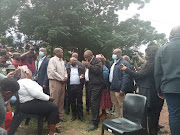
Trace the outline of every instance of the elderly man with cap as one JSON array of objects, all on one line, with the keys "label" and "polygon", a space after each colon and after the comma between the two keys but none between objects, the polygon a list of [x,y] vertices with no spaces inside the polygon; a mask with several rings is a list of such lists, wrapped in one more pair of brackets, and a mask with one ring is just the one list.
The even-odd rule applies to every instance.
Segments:
[{"label": "elderly man with cap", "polygon": [[155,62],[155,69],[154,73],[155,77],[156,89],[158,94],[160,98],[165,98],[168,106],[169,116],[169,121],[171,133],[171,135],[180,135],[180,60],[177,58],[180,58],[180,26],[175,26],[172,30],[169,38],[170,42],[160,47],[156,55]]}]

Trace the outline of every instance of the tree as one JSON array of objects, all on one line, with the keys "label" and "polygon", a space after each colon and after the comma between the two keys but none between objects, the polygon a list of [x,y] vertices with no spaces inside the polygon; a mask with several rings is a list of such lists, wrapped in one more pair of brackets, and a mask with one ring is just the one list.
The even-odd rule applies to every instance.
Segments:
[{"label": "tree", "polygon": [[[114,47],[118,47],[127,48],[134,46],[138,46],[143,43],[151,41],[154,37],[144,37],[143,33],[135,31],[137,30],[146,28],[144,31],[151,29],[151,27],[144,27],[145,21],[144,23],[135,19],[119,23],[118,20],[118,16],[116,13],[117,10],[127,9],[132,2],[140,6],[137,8],[143,8],[146,2],[149,2],[149,0],[91,0],[21,0],[18,4],[19,6],[16,12],[16,16],[18,19],[17,27],[20,32],[26,35],[29,39],[38,40],[49,43],[52,55],[53,47],[62,47],[66,50],[77,51],[82,60],[83,53],[85,49],[91,49],[95,54],[100,53],[110,53]],[[125,27],[128,25],[129,29]],[[152,34],[156,34],[153,31]],[[163,35],[161,38],[164,39]],[[142,37],[138,35],[139,33]],[[151,36],[150,34],[148,35],[146,36]]]},{"label": "tree", "polygon": [[[158,46],[166,43],[167,41],[166,37],[165,39],[165,34],[161,33],[161,34],[158,33],[155,28],[151,26],[151,22],[147,21],[140,20],[136,18],[131,18],[124,21],[117,25],[113,34],[112,33],[112,38],[110,38],[104,48],[104,53],[107,53],[107,50],[112,50],[113,48],[117,48],[119,47],[127,53],[132,53],[133,49],[138,50],[140,45],[158,45]],[[111,53],[109,56],[110,57]]]},{"label": "tree", "polygon": [[18,4],[17,0],[0,0],[0,4],[1,2],[0,7],[0,35],[5,35],[5,33],[7,30],[15,25],[15,19],[14,15],[17,10],[18,6]]}]

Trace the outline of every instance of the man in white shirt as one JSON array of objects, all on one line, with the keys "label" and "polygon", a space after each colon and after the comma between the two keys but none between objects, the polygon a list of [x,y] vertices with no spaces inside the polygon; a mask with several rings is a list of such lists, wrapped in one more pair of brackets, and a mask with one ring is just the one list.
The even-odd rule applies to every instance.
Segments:
[{"label": "man in white shirt", "polygon": [[74,121],[76,119],[77,115],[78,117],[82,122],[84,121],[83,116],[83,105],[82,98],[83,92],[84,76],[84,69],[83,65],[79,62],[76,61],[78,60],[74,57],[73,56],[70,60],[69,64],[67,64],[67,71],[68,75],[67,86],[68,88],[69,98],[72,110],[72,119],[70,120]]}]

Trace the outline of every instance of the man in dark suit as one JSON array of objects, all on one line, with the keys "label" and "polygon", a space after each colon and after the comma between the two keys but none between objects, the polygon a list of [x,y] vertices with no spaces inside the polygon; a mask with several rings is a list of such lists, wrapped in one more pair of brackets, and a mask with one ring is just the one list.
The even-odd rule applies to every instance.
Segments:
[{"label": "man in dark suit", "polygon": [[82,61],[82,63],[85,67],[86,65],[85,79],[88,83],[89,98],[90,98],[91,110],[92,114],[91,115],[91,124],[87,129],[87,131],[91,131],[96,129],[98,128],[98,124],[100,120],[99,115],[100,105],[102,94],[103,86],[104,82],[103,71],[103,65],[100,59],[95,58],[92,52],[93,51],[88,50],[84,53],[84,57],[86,61]]},{"label": "man in dark suit", "polygon": [[37,60],[37,67],[36,76],[34,78],[37,82],[37,83],[43,87],[44,94],[45,93],[49,95],[49,81],[47,75],[47,68],[49,60],[50,59],[46,57],[47,51],[45,48],[40,48],[39,53],[40,59]]}]

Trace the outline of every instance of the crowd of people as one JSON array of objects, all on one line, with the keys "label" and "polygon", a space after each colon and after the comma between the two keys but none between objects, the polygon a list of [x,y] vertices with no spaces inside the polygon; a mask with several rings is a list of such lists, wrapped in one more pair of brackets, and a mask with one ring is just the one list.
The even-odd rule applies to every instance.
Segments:
[{"label": "crowd of people", "polygon": [[[130,58],[126,55],[122,56],[122,51],[119,47],[112,51],[112,62],[109,61],[101,54],[94,55],[91,50],[86,50],[84,53],[84,60],[82,62],[78,61],[78,53],[73,53],[69,61],[63,59],[63,49],[59,48],[54,48],[54,57],[48,59],[46,47],[38,49],[34,46],[31,46],[27,52],[21,53],[11,47],[5,46],[0,48],[1,57],[0,62],[0,116],[0,134],[6,135],[11,123],[8,124],[4,117],[9,117],[8,112],[12,113],[11,105],[17,101],[18,99],[20,103],[20,110],[24,113],[41,114],[47,118],[49,131],[48,135],[54,135],[56,130],[62,130],[57,124],[60,122],[66,122],[67,120],[63,117],[64,113],[69,114],[70,110],[72,111],[72,122],[78,118],[81,122],[84,122],[83,105],[83,90],[85,87],[86,93],[86,115],[89,115],[89,111],[91,110],[91,119],[87,128],[87,131],[91,131],[97,129],[100,121],[100,119],[107,119],[107,112],[112,112],[117,117],[123,117],[123,102],[126,94],[129,93],[139,94],[147,97],[147,114],[142,122],[142,126],[146,129],[145,135],[156,135],[160,129],[159,120],[160,114],[165,98],[168,106],[169,114],[170,127],[172,135],[179,135],[180,131],[179,127],[180,123],[179,91],[179,81],[180,63],[177,58],[180,54],[178,49],[180,46],[180,27],[175,27],[170,34],[170,42],[158,49],[158,47],[154,45],[149,45],[145,51],[145,59],[142,59],[139,54],[135,52],[137,59],[133,59],[132,64]],[[140,66],[136,65],[138,60],[143,64]],[[145,122],[147,118],[148,123]],[[101,109],[101,115],[99,115]]]}]

